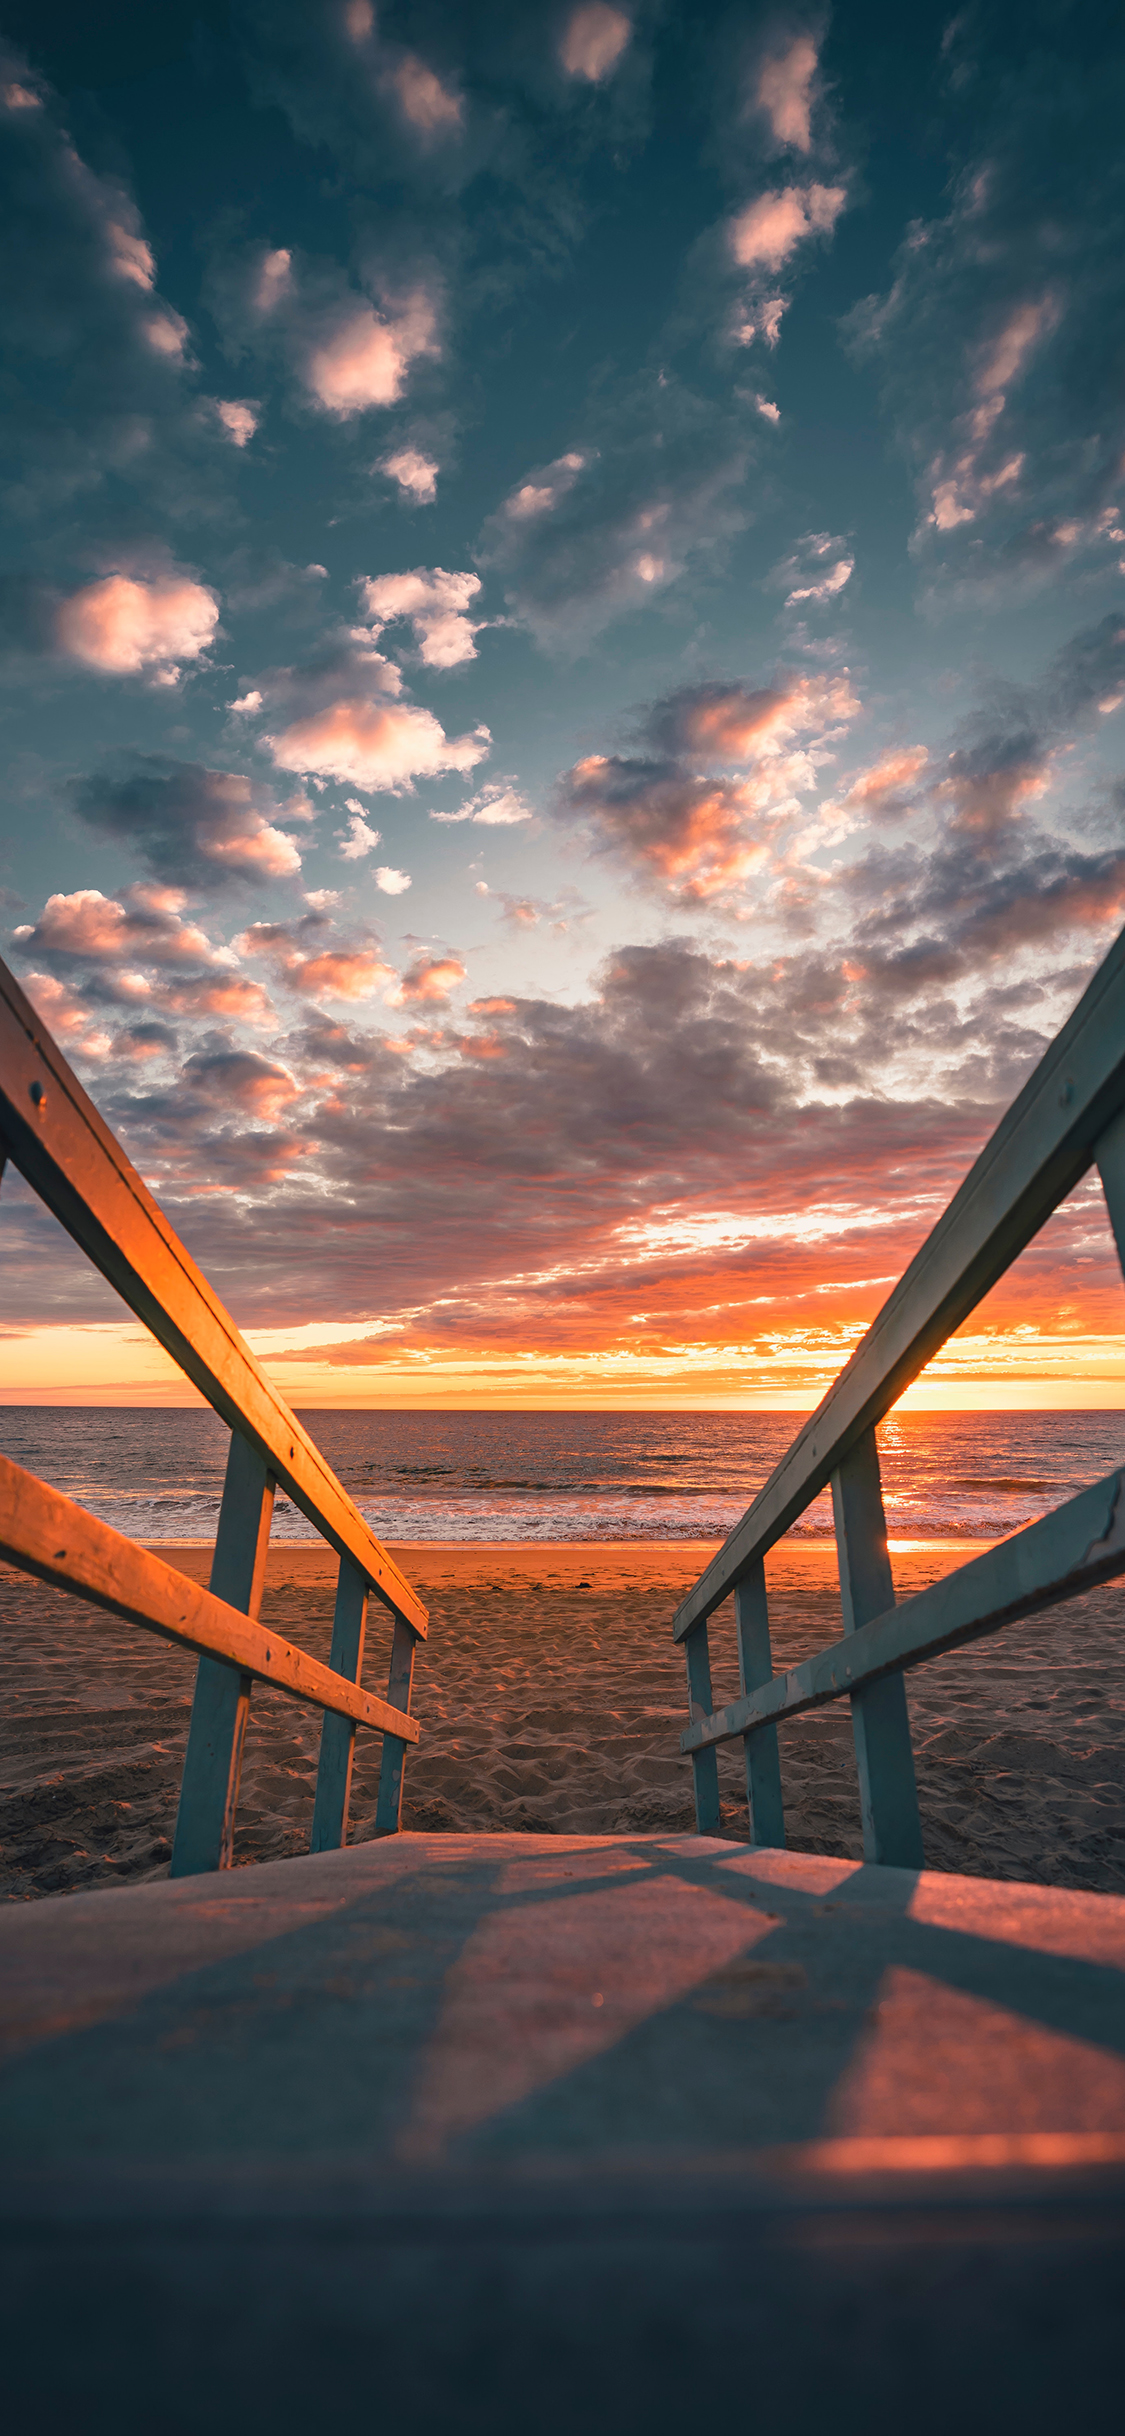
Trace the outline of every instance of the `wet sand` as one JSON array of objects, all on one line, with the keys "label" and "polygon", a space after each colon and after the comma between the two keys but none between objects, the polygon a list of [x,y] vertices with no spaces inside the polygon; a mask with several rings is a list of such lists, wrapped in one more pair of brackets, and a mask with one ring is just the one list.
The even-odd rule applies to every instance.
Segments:
[{"label": "wet sand", "polygon": [[[430,1637],[419,1654],[414,1703],[423,1743],[408,1759],[403,1825],[414,1828],[589,1833],[691,1828],[690,1763],[677,1750],[685,1709],[683,1659],[670,1640],[670,1616],[715,1543],[396,1546],[395,1554],[431,1609]],[[1125,1588],[1115,1584],[907,1675],[928,1866],[1068,1886],[1125,1892]],[[0,1642],[7,1693],[0,1737],[0,1894],[15,1901],[166,1872],[196,1664],[189,1654],[0,1566]],[[237,1862],[246,1864],[307,1849],[320,1715],[258,1685],[253,1698],[238,1817]],[[781,1747],[790,1846],[858,1858],[861,1847],[849,1713],[843,1701],[783,1728]],[[805,1544],[782,1548],[768,1564],[776,1666],[792,1664],[841,1632],[833,1550]],[[318,1656],[328,1658],[335,1560],[318,1544],[275,1544],[262,1616]],[[897,1596],[908,1597],[970,1554],[964,1543],[893,1554]],[[380,1740],[358,1737],[350,1836],[361,1841],[373,1833]],[[720,1754],[724,1832],[747,1836],[740,1746]],[[730,1611],[711,1629],[716,1702],[738,1691]],[[364,1682],[380,1689],[389,1653],[389,1625],[374,1601]],[[156,1552],[206,1582],[210,1549],[165,1545]]]}]

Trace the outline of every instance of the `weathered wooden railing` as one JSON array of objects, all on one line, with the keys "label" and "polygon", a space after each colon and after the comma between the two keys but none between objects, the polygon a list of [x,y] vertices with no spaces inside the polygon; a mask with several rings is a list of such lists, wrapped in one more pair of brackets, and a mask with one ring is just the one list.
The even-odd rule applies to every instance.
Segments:
[{"label": "weathered wooden railing", "polygon": [[[7,968],[0,962],[0,1168],[8,1158],[232,1430],[208,1592],[12,1463],[0,1457],[0,1554],[25,1569],[200,1654],[171,1863],[173,1876],[229,1867],[252,1680],[256,1678],[320,1707],[324,1713],[311,1837],[314,1852],[345,1843],[356,1726],[383,1734],[375,1832],[392,1833],[399,1825],[406,1748],[418,1740],[418,1724],[409,1714],[415,1648],[427,1632],[427,1611],[265,1373],[128,1160]],[[280,1484],[340,1559],[329,1665],[314,1660],[258,1621],[275,1491]],[[370,1592],[394,1618],[387,1698],[360,1689]]]},{"label": "weathered wooden railing", "polygon": [[[742,1738],[753,1843],[780,1847],[785,1835],[776,1725],[803,1711],[846,1695],[851,1701],[866,1858],[888,1865],[920,1866],[923,1852],[903,1670],[1125,1572],[1125,1469],[1110,1476],[914,1597],[895,1607],[875,1432],[911,1381],[978,1304],[1092,1164],[1097,1163],[1120,1258],[1125,1257],[1125,944],[1124,933],[820,1405],[676,1613],[673,1631],[686,1648],[689,1720],[680,1747],[692,1757],[698,1831],[715,1833],[720,1819],[717,1746]],[[764,1558],[828,1484],[832,1490],[845,1638],[780,1676],[773,1676]],[[707,1621],[733,1591],[741,1697],[714,1712]]]}]

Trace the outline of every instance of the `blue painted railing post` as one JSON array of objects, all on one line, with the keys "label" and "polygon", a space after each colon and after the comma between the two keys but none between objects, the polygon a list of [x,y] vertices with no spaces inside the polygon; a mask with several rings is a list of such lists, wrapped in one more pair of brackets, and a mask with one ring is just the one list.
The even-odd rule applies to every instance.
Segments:
[{"label": "blue painted railing post", "polygon": [[[685,1643],[688,1689],[689,1722],[712,1714],[713,1700],[709,1654],[708,1626],[705,1618],[687,1637]],[[709,1746],[692,1754],[693,1780],[697,1832],[702,1835],[717,1834],[720,1824],[720,1805],[716,1749]]]},{"label": "blue painted railing post", "polygon": [[[234,1826],[252,1679],[220,1660],[204,1657],[199,1660],[170,1870],[173,1877],[231,1867]],[[262,1457],[237,1430],[231,1438],[209,1587],[215,1595],[253,1618],[258,1614],[263,1588],[274,1497],[274,1481]]]},{"label": "blue painted railing post", "polygon": [[[901,1670],[879,1678],[850,1697],[862,1809],[864,1854],[868,1861],[913,1869],[924,1864],[905,1682]],[[860,1437],[831,1480],[845,1633],[850,1633],[895,1605],[874,1429]]]},{"label": "blue painted railing post", "polygon": [[[346,1845],[356,1729],[353,1720],[326,1712],[323,1717],[310,1851],[332,1850]],[[340,1560],[329,1663],[333,1670],[359,1685],[361,1681],[369,1594],[367,1580],[347,1557]]]},{"label": "blue painted railing post", "polygon": [[[402,1738],[384,1733],[374,1833],[379,1836],[399,1833],[407,1744]],[[389,1704],[405,1712],[410,1708],[417,1637],[403,1617],[396,1615],[387,1694]]]},{"label": "blue painted railing post", "polygon": [[[781,1849],[785,1844],[784,1815],[777,1730],[773,1725],[762,1727],[743,1737],[752,1844]],[[740,1672],[740,1689],[745,1695],[772,1680],[773,1668],[764,1562],[759,1558],[736,1586],[734,1596]]]}]

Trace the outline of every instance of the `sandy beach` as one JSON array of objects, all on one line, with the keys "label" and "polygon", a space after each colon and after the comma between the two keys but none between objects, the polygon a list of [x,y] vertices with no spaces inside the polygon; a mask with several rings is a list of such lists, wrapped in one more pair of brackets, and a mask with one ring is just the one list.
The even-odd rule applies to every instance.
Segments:
[{"label": "sandy beach", "polygon": [[[693,1823],[689,1766],[677,1749],[685,1708],[683,1661],[668,1631],[673,1609],[712,1551],[713,1543],[671,1541],[659,1544],[397,1545],[394,1552],[430,1607],[430,1636],[418,1659],[414,1708],[422,1727],[421,1749],[408,1762],[404,1825],[421,1829],[599,1832],[688,1829]],[[1125,1589],[1116,1584],[908,1675],[926,1855],[931,1867],[1096,1889],[1125,1890]],[[0,1892],[11,1901],[162,1874],[168,1863],[195,1666],[192,1656],[5,1567],[0,1568],[0,1631],[8,1696],[0,1741]],[[242,1778],[236,1860],[245,1864],[306,1849],[321,1718],[283,1696],[256,1686]],[[849,1712],[842,1702],[791,1724],[780,1737],[791,1847],[857,1857],[861,1850]],[[776,1665],[790,1665],[840,1633],[833,1550],[805,1544],[779,1550],[768,1567]],[[263,1616],[318,1656],[328,1657],[335,1561],[320,1545],[278,1543],[272,1550]],[[970,1548],[944,1543],[892,1556],[900,1599],[965,1559]],[[372,1834],[381,1743],[359,1736],[352,1807],[352,1841]],[[726,1833],[747,1836],[740,1746],[720,1755]],[[711,1632],[716,1701],[734,1696],[737,1679],[730,1615],[721,1613]],[[385,1674],[390,1628],[374,1602],[364,1681],[377,1690]],[[157,1553],[204,1583],[211,1563],[208,1547],[165,1544]]]}]

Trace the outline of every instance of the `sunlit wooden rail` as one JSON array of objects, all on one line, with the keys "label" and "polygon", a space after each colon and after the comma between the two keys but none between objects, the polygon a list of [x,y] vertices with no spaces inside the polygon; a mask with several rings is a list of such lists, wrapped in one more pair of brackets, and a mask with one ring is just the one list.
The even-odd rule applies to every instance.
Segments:
[{"label": "sunlit wooden rail", "polygon": [[[1125,1266],[1125,937],[1124,932],[828,1393],[677,1611],[673,1633],[686,1647],[689,1720],[680,1747],[692,1757],[697,1825],[707,1835],[720,1825],[717,1746],[742,1738],[753,1843],[777,1847],[785,1841],[777,1724],[837,1697],[851,1700],[866,1858],[886,1865],[921,1866],[923,1856],[904,1670],[1125,1572],[1125,1472],[1117,1472],[915,1597],[895,1607],[875,1427],[1095,1162],[1098,1168],[1119,1255]],[[773,1673],[764,1559],[820,1492],[831,1485],[845,1638],[781,1676]],[[733,1591],[742,1696],[717,1712],[713,1706],[708,1620]]]},{"label": "sunlit wooden rail", "polygon": [[[324,1710],[311,1840],[314,1852],[346,1843],[356,1726],[384,1735],[375,1830],[383,1835],[399,1828],[406,1747],[418,1740],[418,1723],[409,1715],[415,1650],[427,1627],[426,1609],[265,1373],[100,1116],[10,972],[0,962],[0,1168],[8,1158],[232,1430],[210,1582],[207,1592],[17,1466],[0,1459],[0,1554],[36,1575],[200,1653],[171,1863],[174,1876],[230,1866],[244,1741],[254,1678]],[[339,1556],[340,1565],[329,1663],[326,1667],[260,1624],[259,1617],[274,1499],[279,1484]],[[370,1593],[394,1619],[387,1698],[360,1688]]]}]

